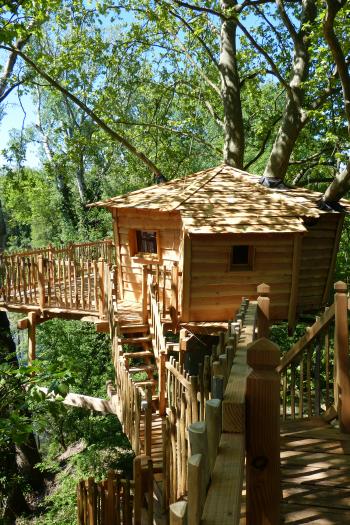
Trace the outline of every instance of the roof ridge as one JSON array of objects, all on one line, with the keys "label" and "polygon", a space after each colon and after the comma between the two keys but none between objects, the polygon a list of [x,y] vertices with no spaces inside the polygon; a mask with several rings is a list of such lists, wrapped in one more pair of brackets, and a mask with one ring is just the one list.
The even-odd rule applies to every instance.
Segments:
[{"label": "roof ridge", "polygon": [[192,186],[194,186],[197,181],[195,179],[191,185],[185,189],[182,196],[180,196],[174,207],[174,205],[165,208],[165,211],[173,211],[175,210],[190,198],[198,191],[203,188],[206,184],[214,178],[223,170],[224,166],[220,165],[215,169],[215,173],[208,176],[208,171],[212,171],[212,169],[204,170],[202,178],[206,177],[206,180],[201,184],[197,185],[193,191],[188,195],[185,196],[184,193],[188,192]]}]

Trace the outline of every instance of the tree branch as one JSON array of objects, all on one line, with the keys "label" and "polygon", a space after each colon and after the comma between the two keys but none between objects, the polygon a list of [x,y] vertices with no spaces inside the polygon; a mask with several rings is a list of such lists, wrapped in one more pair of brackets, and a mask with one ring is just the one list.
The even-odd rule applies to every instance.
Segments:
[{"label": "tree branch", "polygon": [[115,131],[89,107],[77,97],[65,88],[57,81],[44,71],[27,56],[27,55],[17,48],[0,45],[0,48],[17,54],[32,68],[53,87],[73,102],[81,109],[102,129],[115,141],[121,144],[131,153],[142,161],[151,171],[153,173],[158,176],[163,175],[157,167],[144,153],[140,151],[125,137]]},{"label": "tree branch", "polygon": [[257,154],[244,166],[244,170],[246,170],[260,158],[264,152],[266,148],[266,145],[271,135],[272,131],[273,128],[282,117],[280,115],[275,118],[270,127],[263,141]]},{"label": "tree branch", "polygon": [[218,62],[209,48],[205,42],[199,35],[195,34],[195,32],[191,25],[180,15],[174,11],[173,12],[170,8],[169,10],[170,14],[171,14],[176,18],[180,20],[195,37],[200,43],[203,47],[209,57],[218,70],[219,66]]},{"label": "tree branch", "polygon": [[277,67],[277,66],[267,52],[260,45],[253,37],[251,34],[238,19],[236,22],[241,31],[242,31],[251,43],[256,49],[265,59],[270,65],[274,74],[290,94],[291,90],[289,85],[286,81],[281,75]]},{"label": "tree branch", "polygon": [[120,124],[130,126],[136,126],[153,128],[171,132],[172,133],[182,135],[190,138],[197,142],[202,144],[212,149],[217,153],[221,153],[221,150],[215,147],[211,144],[202,139],[196,135],[194,133],[176,129],[171,127],[159,124],[153,123],[142,122],[138,122],[119,120],[114,120],[115,124]]}]

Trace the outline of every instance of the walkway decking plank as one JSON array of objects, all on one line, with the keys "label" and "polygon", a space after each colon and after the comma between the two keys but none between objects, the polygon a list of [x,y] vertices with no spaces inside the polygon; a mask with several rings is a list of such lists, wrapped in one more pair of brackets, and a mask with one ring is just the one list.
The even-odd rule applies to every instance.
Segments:
[{"label": "walkway decking plank", "polygon": [[350,523],[350,436],[342,433],[337,429],[325,423],[318,417],[309,421],[291,421],[283,422],[281,426],[281,464],[283,500],[281,506],[281,523],[300,525],[305,524],[334,525]]}]

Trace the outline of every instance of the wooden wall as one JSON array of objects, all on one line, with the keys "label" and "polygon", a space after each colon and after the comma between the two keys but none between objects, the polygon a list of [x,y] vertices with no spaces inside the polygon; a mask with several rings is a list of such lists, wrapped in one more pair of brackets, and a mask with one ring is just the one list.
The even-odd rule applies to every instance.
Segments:
[{"label": "wooden wall", "polygon": [[120,269],[119,280],[119,284],[123,289],[123,296],[124,300],[137,301],[141,300],[142,280],[142,265],[152,261],[150,260],[144,260],[131,256],[129,244],[129,234],[130,230],[153,230],[158,232],[158,237],[160,245],[160,258],[159,263],[170,268],[173,262],[179,261],[179,250],[181,234],[181,221],[178,213],[169,213],[150,210],[126,209],[121,208],[113,210],[114,220],[114,234],[117,252],[117,264]]},{"label": "wooden wall", "polygon": [[327,303],[329,290],[332,286],[334,265],[339,244],[339,240],[343,221],[343,216],[337,213],[322,214],[315,225],[307,226],[308,232],[303,236],[298,293],[298,300],[297,309],[298,313],[319,309],[323,305]]},{"label": "wooden wall", "polygon": [[[236,235],[226,234],[217,235],[190,235],[191,265],[191,272],[189,280],[190,295],[188,312],[189,320],[194,321],[215,321],[232,319],[241,302],[242,296],[255,299],[257,285],[265,282],[271,286],[271,314],[273,319],[287,319],[292,277],[293,249],[294,234],[254,234]],[[248,244],[254,246],[255,251],[253,271],[229,271],[229,264],[231,248],[236,243]]]}]

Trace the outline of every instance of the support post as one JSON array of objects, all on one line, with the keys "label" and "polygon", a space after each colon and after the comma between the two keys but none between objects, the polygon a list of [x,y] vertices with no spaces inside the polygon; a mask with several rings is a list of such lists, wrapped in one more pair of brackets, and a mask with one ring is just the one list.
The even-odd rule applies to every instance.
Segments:
[{"label": "support post", "polygon": [[104,287],[105,283],[105,278],[104,274],[105,268],[105,262],[103,258],[99,258],[98,263],[98,273],[99,277],[98,282],[98,306],[99,316],[102,320],[105,316],[105,311],[104,307],[105,303],[105,291]]},{"label": "support post", "polygon": [[43,311],[45,306],[45,288],[44,267],[44,260],[42,255],[39,255],[37,259],[38,269],[38,286],[39,304],[41,311]]},{"label": "support post", "polygon": [[146,389],[146,393],[147,405],[145,411],[145,452],[147,456],[151,457],[152,449],[152,385],[147,383]]},{"label": "support post", "polygon": [[33,362],[36,358],[36,312],[29,312],[28,315],[28,325],[27,323],[28,329],[28,365],[31,366]]},{"label": "support post", "polygon": [[142,268],[142,314],[143,322],[145,325],[148,321],[148,312],[147,307],[148,303],[148,299],[147,294],[148,296],[147,271],[147,265],[143,265]]},{"label": "support post", "polygon": [[135,483],[134,490],[134,525],[141,525],[142,510],[143,500],[142,477],[142,460],[141,456],[135,456],[133,463],[133,478]]},{"label": "support post", "polygon": [[187,525],[187,502],[185,501],[179,501],[170,505],[170,525]]},{"label": "support post", "polygon": [[258,297],[257,301],[258,305],[257,312],[257,324],[258,332],[257,337],[260,338],[264,337],[268,337],[269,333],[270,315],[270,286],[262,282],[257,288]]},{"label": "support post", "polygon": [[334,338],[335,348],[335,407],[338,413],[339,424],[342,432],[350,433],[350,378],[349,373],[350,369],[349,362],[348,322],[348,306],[347,287],[344,282],[339,281],[334,285],[335,293],[335,334]]},{"label": "support post", "polygon": [[203,456],[200,454],[195,454],[190,457],[188,461],[188,525],[200,525],[205,499],[205,491],[203,491],[204,486],[203,481]]},{"label": "support post", "polygon": [[281,492],[280,469],[280,377],[275,369],[280,360],[278,346],[264,338],[252,343],[247,350],[247,363],[253,370],[247,379],[246,396],[246,444],[247,458],[246,462],[247,482],[247,525],[280,525],[280,502]]},{"label": "support post", "polygon": [[178,290],[179,270],[178,263],[174,261],[171,271],[171,305],[174,309],[176,314],[177,317],[178,315]]},{"label": "support post", "polygon": [[160,352],[159,367],[159,386],[158,384],[159,392],[159,415],[164,417],[166,410],[166,401],[165,397],[166,389],[166,355],[165,351]]},{"label": "support post", "polygon": [[221,400],[217,399],[213,399],[206,401],[205,421],[207,426],[208,446],[208,453],[209,469],[211,475],[214,467],[218,449],[220,441],[222,426],[222,417]]},{"label": "support post", "polygon": [[197,454],[201,454],[203,459],[203,483],[202,490],[205,494],[209,481],[210,477],[209,471],[208,448],[208,442],[207,427],[205,421],[201,421],[190,424],[188,428],[188,432],[191,452],[191,455]]}]

